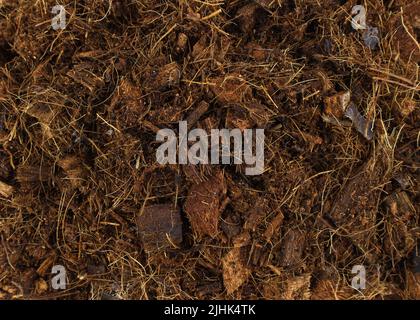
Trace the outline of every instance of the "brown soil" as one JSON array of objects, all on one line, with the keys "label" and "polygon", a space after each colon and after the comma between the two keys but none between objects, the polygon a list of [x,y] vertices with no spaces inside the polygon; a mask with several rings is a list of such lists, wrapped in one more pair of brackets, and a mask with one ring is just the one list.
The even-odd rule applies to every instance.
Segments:
[{"label": "brown soil", "polygon": [[[419,244],[419,118],[420,6],[416,0],[367,1],[367,23],[379,29],[380,45],[372,50],[363,43],[363,32],[352,29],[350,11],[359,2],[352,0],[237,0],[169,1],[163,0],[123,1],[65,0],[68,24],[65,30],[51,29],[53,0],[28,1],[0,0],[0,299],[420,299]],[[159,165],[156,161],[156,132],[164,128],[177,129],[180,120],[187,120],[190,128],[216,129],[221,128],[265,128],[265,172],[258,176],[246,176],[244,165]],[[64,265],[68,281],[67,290],[53,290],[51,283],[53,265]],[[358,292],[351,287],[352,266],[366,266],[367,288]]]}]

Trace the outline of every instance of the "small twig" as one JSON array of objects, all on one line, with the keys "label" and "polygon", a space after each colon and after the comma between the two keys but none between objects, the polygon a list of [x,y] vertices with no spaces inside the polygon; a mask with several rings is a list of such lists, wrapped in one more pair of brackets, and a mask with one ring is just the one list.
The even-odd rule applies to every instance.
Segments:
[{"label": "small twig", "polygon": [[214,17],[219,15],[222,11],[222,9],[219,9],[214,12],[202,18],[201,17],[201,21],[205,21],[210,19]]}]

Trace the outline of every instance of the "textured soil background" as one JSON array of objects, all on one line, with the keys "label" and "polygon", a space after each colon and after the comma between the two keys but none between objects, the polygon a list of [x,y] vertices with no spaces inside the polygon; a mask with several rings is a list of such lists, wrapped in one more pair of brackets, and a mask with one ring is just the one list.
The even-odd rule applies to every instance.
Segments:
[{"label": "textured soil background", "polygon": [[[246,1],[194,0],[60,1],[67,9],[67,27],[63,30],[51,29],[53,0],[0,0],[0,299],[411,299],[420,298],[419,241],[419,62],[420,6],[416,0],[341,1],[337,0],[268,0]],[[176,130],[181,119],[196,128],[265,128],[265,172],[258,176],[245,176],[243,166],[227,165],[205,166],[159,165],[156,161],[156,132],[164,127]],[[366,6],[368,26],[378,27],[380,43],[372,49],[363,42],[364,32],[351,27],[351,8],[358,3]],[[51,270],[54,265],[63,265],[67,271],[67,290],[52,290]],[[350,287],[354,265],[366,266],[367,288],[358,292]],[[358,116],[350,121],[347,107]]]}]

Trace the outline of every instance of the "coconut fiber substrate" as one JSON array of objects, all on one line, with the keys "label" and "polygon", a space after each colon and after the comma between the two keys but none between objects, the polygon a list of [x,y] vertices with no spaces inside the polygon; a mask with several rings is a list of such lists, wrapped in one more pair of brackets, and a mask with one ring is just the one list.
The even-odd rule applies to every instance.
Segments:
[{"label": "coconut fiber substrate", "polygon": [[[419,121],[420,4],[415,0],[81,0],[0,0],[0,299],[369,299],[420,299],[419,185],[420,144]],[[240,138],[225,137],[219,162],[210,161],[210,151],[218,150],[210,139],[216,129]],[[174,146],[176,154],[158,153],[165,144]],[[184,130],[197,135],[196,140],[181,136]],[[264,134],[256,141],[257,132]]]}]

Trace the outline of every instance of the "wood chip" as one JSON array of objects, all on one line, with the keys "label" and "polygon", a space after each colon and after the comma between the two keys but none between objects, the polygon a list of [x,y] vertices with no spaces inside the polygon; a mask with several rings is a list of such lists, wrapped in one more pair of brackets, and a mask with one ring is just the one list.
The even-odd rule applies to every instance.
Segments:
[{"label": "wood chip", "polygon": [[271,239],[275,234],[275,233],[279,232],[280,226],[282,225],[284,218],[284,216],[282,212],[279,212],[273,219],[268,226],[264,234],[264,237],[268,243]]},{"label": "wood chip", "polygon": [[250,274],[250,270],[242,263],[241,254],[241,248],[234,248],[224,257],[222,261],[223,275],[223,281],[228,295],[236,291],[248,278]]},{"label": "wood chip", "polygon": [[194,126],[203,114],[206,113],[209,107],[209,104],[205,101],[201,101],[198,105],[189,115],[187,119],[188,129],[192,128],[192,126]]},{"label": "wood chip", "polygon": [[226,186],[223,175],[223,172],[217,170],[217,173],[206,181],[193,185],[190,189],[184,208],[187,214],[194,232],[196,236],[201,237],[207,235],[213,237],[217,236],[220,217],[225,205]]},{"label": "wood chip", "polygon": [[281,246],[280,258],[279,265],[285,267],[289,267],[297,265],[301,259],[304,247],[305,239],[305,234],[298,230],[289,230],[286,234]]},{"label": "wood chip", "polygon": [[172,204],[161,204],[147,207],[139,215],[137,218],[137,222],[139,233],[146,251],[150,252],[180,245],[182,241],[182,223],[179,208],[174,208]]},{"label": "wood chip", "polygon": [[7,184],[1,181],[0,182],[0,195],[4,197],[9,198],[12,194],[14,191],[14,187]]}]

